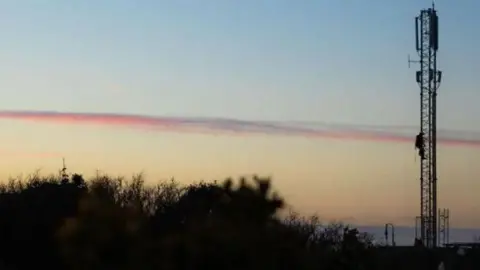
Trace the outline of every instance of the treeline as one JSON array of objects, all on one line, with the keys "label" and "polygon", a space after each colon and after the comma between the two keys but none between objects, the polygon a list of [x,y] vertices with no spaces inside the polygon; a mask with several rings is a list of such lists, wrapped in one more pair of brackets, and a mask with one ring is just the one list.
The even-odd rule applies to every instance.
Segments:
[{"label": "treeline", "polygon": [[42,177],[35,175],[25,180],[11,180],[0,185],[0,263],[7,269],[205,269],[317,269],[321,265],[330,269],[353,264],[365,264],[371,240],[354,229],[338,225],[321,228],[317,218],[307,220],[294,215],[282,219],[278,213],[284,206],[284,200],[272,193],[270,181],[256,177],[237,181],[227,180],[220,183],[202,183],[183,186],[172,180],[154,185],[145,185],[142,175],[134,176],[130,181],[106,176],[98,176],[86,182],[81,175],[73,175],[69,180],[56,177]]},{"label": "treeline", "polygon": [[[378,249],[373,246],[371,236],[359,232],[354,228],[338,224],[322,226],[317,218],[304,219],[292,213],[286,217],[279,215],[285,204],[284,200],[273,193],[269,179],[258,178],[233,180],[229,179],[222,182],[202,183],[184,186],[172,181],[162,182],[156,185],[145,185],[142,175],[138,175],[127,181],[121,178],[98,176],[86,182],[81,175],[76,174],[68,178],[31,176],[26,180],[11,180],[0,185],[0,269],[165,269],[241,269],[258,270],[279,269],[401,269],[399,263],[385,258],[379,260]],[[393,254],[399,260],[406,260]]]}]

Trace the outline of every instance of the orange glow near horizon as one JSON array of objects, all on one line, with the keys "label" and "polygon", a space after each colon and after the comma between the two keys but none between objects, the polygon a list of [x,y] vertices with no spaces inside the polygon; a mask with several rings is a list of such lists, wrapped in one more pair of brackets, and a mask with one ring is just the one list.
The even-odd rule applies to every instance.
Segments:
[{"label": "orange glow near horizon", "polygon": [[[4,179],[21,174],[31,173],[38,169],[45,174],[56,173],[61,165],[61,156],[65,157],[69,171],[91,176],[98,170],[115,176],[122,175],[127,177],[135,173],[144,172],[148,183],[174,178],[183,183],[189,183],[202,180],[220,180],[230,176],[235,177],[255,174],[272,177],[275,190],[285,197],[292,207],[303,214],[316,214],[327,219],[353,220],[362,224],[382,224],[386,222],[409,225],[413,224],[412,217],[418,212],[419,191],[417,158],[413,145],[403,144],[332,140],[327,139],[313,140],[301,137],[280,137],[261,135],[244,137],[220,135],[216,136],[205,135],[128,131],[120,132],[116,129],[87,129],[78,126],[64,127],[17,124],[16,130],[25,132],[2,134],[5,145],[10,145],[2,152],[9,157],[0,166],[0,176]],[[480,174],[480,169],[472,163],[480,156],[476,150],[459,147],[441,147],[438,152],[439,172],[439,206],[451,208],[453,227],[480,227],[480,218],[470,215],[476,211],[475,205],[476,191],[480,186],[474,179]],[[32,127],[36,130],[35,137],[30,136]]]}]

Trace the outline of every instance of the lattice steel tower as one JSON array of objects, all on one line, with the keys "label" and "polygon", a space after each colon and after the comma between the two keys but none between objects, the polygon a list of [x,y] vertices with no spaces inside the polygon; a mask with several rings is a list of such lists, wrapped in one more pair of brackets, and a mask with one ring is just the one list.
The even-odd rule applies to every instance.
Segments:
[{"label": "lattice steel tower", "polygon": [[420,88],[420,132],[416,138],[415,145],[418,150],[420,158],[420,177],[421,199],[420,206],[421,210],[420,217],[420,236],[423,244],[427,247],[436,247],[437,243],[437,179],[436,156],[436,102],[437,90],[440,84],[442,73],[437,70],[438,30],[438,17],[433,4],[432,8],[421,10],[420,15],[415,18],[416,34],[416,49],[419,55],[419,61],[409,61],[419,63],[421,69],[416,72],[416,80]]}]

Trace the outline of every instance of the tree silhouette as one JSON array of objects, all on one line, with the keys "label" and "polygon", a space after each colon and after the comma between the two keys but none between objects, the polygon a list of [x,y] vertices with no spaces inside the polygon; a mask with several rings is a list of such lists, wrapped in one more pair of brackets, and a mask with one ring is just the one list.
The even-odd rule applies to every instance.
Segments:
[{"label": "tree silhouette", "polygon": [[280,214],[285,204],[283,199],[273,192],[270,179],[255,176],[250,179],[241,178],[236,181],[230,178],[220,182],[201,183],[184,186],[172,180],[145,186],[143,175],[134,175],[129,182],[120,177],[114,178],[101,174],[88,181],[78,174],[74,174],[68,179],[55,176],[40,177],[38,173],[24,179],[11,179],[0,186],[0,269],[30,269],[43,267],[54,269],[275,269],[426,269],[445,256],[421,247],[410,249],[375,247],[370,236],[343,224],[322,224],[317,217],[303,218],[293,212],[284,219]]}]

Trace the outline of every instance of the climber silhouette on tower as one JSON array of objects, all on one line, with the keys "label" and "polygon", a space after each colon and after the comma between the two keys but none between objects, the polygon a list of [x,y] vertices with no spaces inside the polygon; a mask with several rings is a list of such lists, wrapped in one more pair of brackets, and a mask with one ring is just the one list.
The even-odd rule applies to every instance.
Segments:
[{"label": "climber silhouette on tower", "polygon": [[418,150],[418,153],[421,159],[424,160],[425,158],[425,151],[424,138],[424,134],[425,133],[421,132],[416,136],[415,144],[415,148],[419,149]]}]

